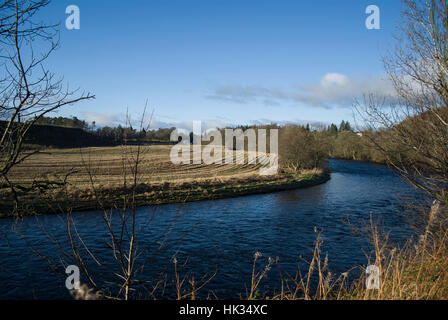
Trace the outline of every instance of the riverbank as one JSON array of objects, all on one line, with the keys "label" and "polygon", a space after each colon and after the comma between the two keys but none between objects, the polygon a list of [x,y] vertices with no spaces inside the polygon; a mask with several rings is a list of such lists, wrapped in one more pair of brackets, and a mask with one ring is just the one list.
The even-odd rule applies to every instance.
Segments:
[{"label": "riverbank", "polygon": [[361,162],[365,163],[370,164],[378,165],[387,166],[387,162],[384,160],[367,159],[361,158],[360,159],[349,157],[343,158],[345,157],[329,157],[329,159],[340,160],[346,161]]},{"label": "riverbank", "polygon": [[[130,207],[134,189],[135,193],[134,206],[142,206],[210,200],[281,191],[309,187],[324,183],[330,179],[329,171],[318,170],[310,170],[297,174],[282,173],[272,176],[260,176],[254,175],[241,178],[213,179],[204,179],[186,182],[140,183],[134,188],[119,186],[110,187],[98,186],[87,188],[69,186],[67,187],[30,193],[19,192],[20,202],[19,213],[24,216],[68,212],[121,208],[125,205]],[[14,203],[12,195],[3,191],[0,207],[0,217],[8,217],[13,210]]]}]

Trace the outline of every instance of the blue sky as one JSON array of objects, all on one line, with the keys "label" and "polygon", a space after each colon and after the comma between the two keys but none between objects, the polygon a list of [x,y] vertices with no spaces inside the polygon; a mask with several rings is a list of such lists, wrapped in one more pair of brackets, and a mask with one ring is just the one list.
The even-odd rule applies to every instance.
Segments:
[{"label": "blue sky", "polygon": [[[147,98],[154,113],[154,127],[165,126],[200,120],[216,125],[267,122],[338,122],[352,119],[351,102],[357,96],[370,91],[388,92],[391,86],[385,81],[381,58],[394,42],[391,36],[399,22],[400,0],[278,1],[248,0],[205,1],[135,0],[114,2],[103,0],[56,0],[43,13],[50,22],[61,22],[61,47],[48,62],[49,68],[65,78],[70,87],[79,87],[96,95],[96,99],[67,107],[58,113],[64,116],[74,115],[101,125],[113,125],[124,121],[126,109],[135,117],[141,112]],[[80,8],[81,30],[66,30],[65,25],[65,8],[73,3]],[[381,30],[369,30],[365,27],[366,7],[372,3],[381,9]]]}]

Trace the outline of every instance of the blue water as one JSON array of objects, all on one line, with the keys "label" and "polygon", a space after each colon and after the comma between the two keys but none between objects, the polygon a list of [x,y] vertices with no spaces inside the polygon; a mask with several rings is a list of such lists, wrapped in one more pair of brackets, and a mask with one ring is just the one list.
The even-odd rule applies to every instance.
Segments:
[{"label": "blue water", "polygon": [[[330,160],[331,180],[324,184],[304,189],[218,200],[138,208],[137,221],[139,248],[143,252],[141,258],[149,261],[138,278],[149,288],[154,285],[156,280],[165,279],[164,290],[156,291],[159,298],[172,298],[174,267],[171,257],[175,254],[180,264],[186,264],[181,270],[182,274],[194,275],[198,282],[217,271],[217,275],[200,291],[200,297],[223,298],[238,298],[240,294],[244,297],[250,282],[253,254],[258,251],[263,254],[259,267],[266,263],[268,257],[277,257],[284,268],[294,274],[300,254],[305,258],[310,256],[316,236],[315,229],[321,232],[323,243],[323,254],[328,254],[331,269],[336,275],[346,271],[355,265],[366,264],[371,247],[363,235],[354,232],[353,226],[362,227],[369,223],[370,216],[381,219],[385,229],[390,232],[392,241],[400,243],[413,233],[401,211],[402,198],[413,198],[416,194],[414,190],[383,166],[369,163],[337,160]],[[29,217],[16,223],[11,219],[0,219],[0,299],[69,299],[60,259],[69,264],[73,263],[62,252],[68,245],[63,215],[45,215],[37,218]],[[91,266],[97,283],[103,284],[114,279],[111,273],[119,270],[107,244],[108,236],[101,212],[82,212],[74,214],[77,229],[92,253],[102,262],[102,266],[96,266],[81,247],[81,252]],[[262,283],[264,289],[271,290],[279,287],[278,272],[274,267]],[[138,290],[134,295],[144,298],[149,297],[146,290]],[[51,271],[47,260],[55,264],[59,273]],[[47,259],[40,258],[30,247],[34,248]]]}]

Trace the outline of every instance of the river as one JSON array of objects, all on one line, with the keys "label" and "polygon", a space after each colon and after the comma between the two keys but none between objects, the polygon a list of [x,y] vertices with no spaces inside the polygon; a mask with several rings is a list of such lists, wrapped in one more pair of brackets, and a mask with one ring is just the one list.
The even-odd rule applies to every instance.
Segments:
[{"label": "river", "polygon": [[[161,279],[163,274],[169,274],[163,298],[172,298],[173,253],[180,264],[186,263],[182,273],[192,272],[199,283],[201,276],[209,276],[217,270],[217,274],[201,291],[201,296],[222,299],[244,297],[250,282],[254,252],[263,254],[258,267],[263,267],[269,257],[277,257],[284,268],[294,274],[299,256],[310,257],[317,230],[323,239],[323,255],[327,254],[332,272],[337,275],[356,265],[365,265],[371,248],[364,236],[354,232],[353,225],[360,227],[369,223],[370,215],[381,219],[385,229],[390,232],[392,241],[401,243],[413,233],[401,212],[400,199],[416,197],[416,192],[384,166],[369,163],[330,159],[331,180],[319,186],[303,189],[217,200],[138,208],[137,219],[139,230],[139,248],[147,250],[143,256],[150,258],[141,275],[141,280]],[[57,263],[61,252],[46,234],[61,242],[63,248],[68,247],[62,215],[45,215],[38,217],[28,217],[16,224],[10,219],[0,219],[0,299],[61,299],[70,298],[65,285],[65,279],[56,275],[49,267],[30,247],[36,248],[51,261]],[[107,270],[115,267],[110,249],[106,246],[107,232],[99,212],[82,212],[74,214],[77,228],[87,246],[104,265],[100,267],[92,267],[100,281],[112,280]],[[273,268],[262,284],[262,288],[268,290],[279,287],[277,271]],[[18,235],[14,230],[21,230],[22,235]]]}]

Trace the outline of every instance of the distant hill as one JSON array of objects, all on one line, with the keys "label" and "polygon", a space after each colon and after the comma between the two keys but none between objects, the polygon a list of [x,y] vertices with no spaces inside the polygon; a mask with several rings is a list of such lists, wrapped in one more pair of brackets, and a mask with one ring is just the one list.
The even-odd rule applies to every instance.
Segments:
[{"label": "distant hill", "polygon": [[50,125],[36,125],[31,127],[26,140],[26,144],[41,145],[49,147],[64,148],[86,147],[97,146],[115,145],[112,141],[108,141],[103,139],[93,132],[86,131],[80,128],[74,128]]},{"label": "distant hill", "polygon": [[[173,144],[170,140],[170,133],[174,128],[143,131],[139,132],[133,128],[113,127],[103,127],[95,130],[86,126],[84,121],[76,119],[80,123],[79,127],[75,126],[69,121],[63,124],[54,124],[48,121],[54,119],[61,120],[58,118],[45,118],[45,124],[39,123],[31,127],[25,140],[25,145],[29,148],[35,146],[42,146],[58,148],[71,148],[101,146],[113,146],[122,144],[126,140],[128,145],[134,144],[140,141],[144,144]],[[6,122],[0,120],[0,131],[3,131],[6,126]],[[68,118],[62,118],[63,121]]]},{"label": "distant hill", "polygon": [[[114,145],[113,141],[108,141],[102,138],[94,132],[87,131],[83,129],[79,128],[66,127],[53,125],[44,125],[38,124],[31,127],[25,140],[25,144],[30,145],[37,145],[50,147],[63,148],[88,147],[91,146],[101,146]],[[6,125],[6,121],[0,121],[0,128],[2,132]]]}]

